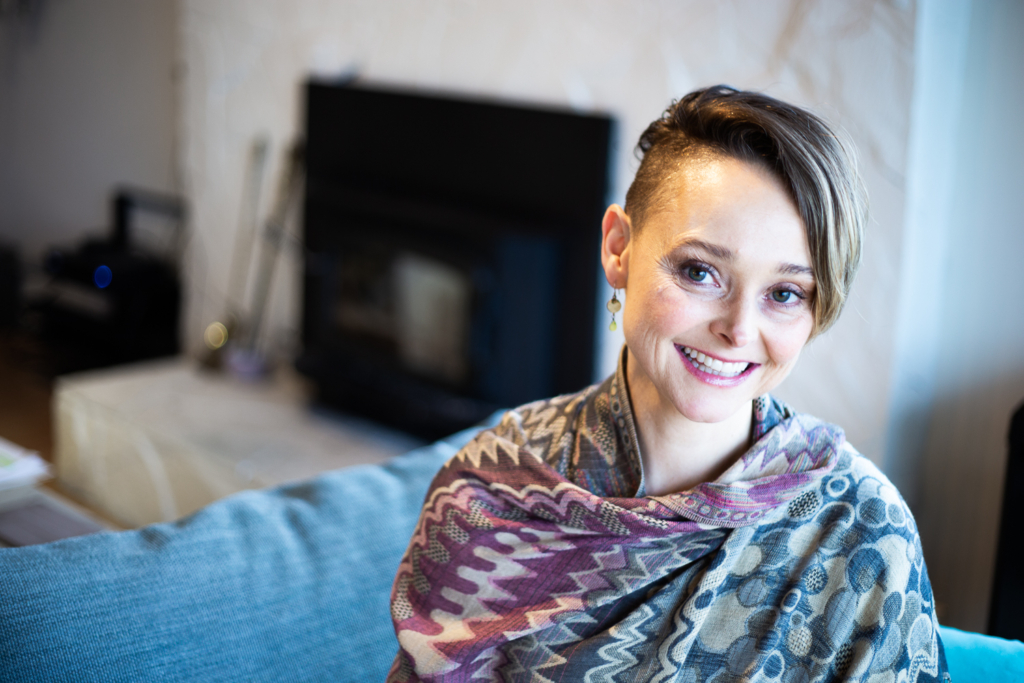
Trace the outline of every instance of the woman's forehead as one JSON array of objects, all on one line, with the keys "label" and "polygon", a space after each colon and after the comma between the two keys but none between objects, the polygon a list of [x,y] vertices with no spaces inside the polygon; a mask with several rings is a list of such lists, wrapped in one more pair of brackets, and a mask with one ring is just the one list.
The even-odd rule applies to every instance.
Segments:
[{"label": "woman's forehead", "polygon": [[803,220],[785,188],[770,172],[756,165],[735,159],[718,157],[684,164],[667,181],[655,210],[650,213],[640,234],[650,239],[649,246],[668,251],[688,247],[697,247],[721,259],[775,260],[804,269],[810,269],[810,254]]}]

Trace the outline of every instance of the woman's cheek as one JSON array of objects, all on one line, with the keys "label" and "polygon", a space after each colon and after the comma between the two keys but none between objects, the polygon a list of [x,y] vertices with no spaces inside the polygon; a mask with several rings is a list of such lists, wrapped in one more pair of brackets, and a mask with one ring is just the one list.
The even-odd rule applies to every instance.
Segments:
[{"label": "woman's cheek", "polygon": [[812,321],[802,319],[792,320],[789,324],[779,326],[770,337],[771,341],[769,348],[770,354],[777,365],[784,365],[795,362],[808,340],[812,326]]},{"label": "woman's cheek", "polygon": [[676,285],[673,283],[656,289],[654,295],[648,303],[649,309],[659,323],[676,328],[692,316],[693,301]]},{"label": "woman's cheek", "polygon": [[644,297],[636,296],[632,299],[627,300],[627,312],[628,322],[632,328],[641,328],[649,332],[655,329],[660,329],[667,308],[661,300],[662,298],[657,290],[648,290],[648,295]]}]

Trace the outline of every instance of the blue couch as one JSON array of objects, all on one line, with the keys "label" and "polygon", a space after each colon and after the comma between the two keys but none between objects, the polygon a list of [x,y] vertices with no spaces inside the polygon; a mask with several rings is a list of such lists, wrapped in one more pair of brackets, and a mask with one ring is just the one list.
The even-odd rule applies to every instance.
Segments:
[{"label": "blue couch", "polygon": [[[418,516],[420,505],[435,470],[476,432],[468,430],[379,466],[356,467],[324,474],[310,482],[233,495],[175,523],[159,524],[135,531],[99,534],[19,549],[0,549],[0,681],[371,681],[384,679],[397,647],[388,612],[392,578]],[[1024,644],[944,628],[949,664],[956,683],[1024,680]]]}]

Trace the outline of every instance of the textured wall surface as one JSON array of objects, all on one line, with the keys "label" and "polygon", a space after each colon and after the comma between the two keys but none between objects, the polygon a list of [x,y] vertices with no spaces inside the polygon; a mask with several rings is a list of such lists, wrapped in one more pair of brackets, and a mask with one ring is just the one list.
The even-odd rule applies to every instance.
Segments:
[{"label": "textured wall surface", "polygon": [[0,237],[17,243],[27,257],[34,258],[48,245],[71,245],[88,233],[104,233],[109,225],[108,199],[115,185],[127,183],[164,191],[176,191],[175,165],[177,114],[174,79],[174,59],[177,46],[176,0],[64,0],[36,4],[40,12],[29,19],[0,23]]},{"label": "textured wall surface", "polygon": [[[244,162],[252,137],[269,133],[278,158],[301,124],[300,84],[309,73],[328,75],[354,70],[365,80],[611,112],[622,124],[613,201],[621,201],[636,165],[631,148],[642,129],[672,100],[699,86],[723,82],[765,92],[812,108],[847,130],[860,150],[873,210],[864,264],[847,312],[836,328],[808,348],[804,359],[780,393],[801,408],[842,424],[857,447],[879,462],[884,432],[903,209],[906,144],[913,73],[914,8],[910,2],[813,2],[806,0],[753,0],[711,3],[670,0],[630,3],[607,0],[519,1],[321,0],[246,2],[242,0],[183,0],[181,6],[184,67],[182,125],[184,180],[195,211],[186,343],[195,349],[204,326],[222,314],[232,244],[238,221]],[[299,316],[295,252],[277,278],[270,317],[278,341],[293,339]],[[601,327],[604,354],[597,374],[608,372],[621,340]]]}]

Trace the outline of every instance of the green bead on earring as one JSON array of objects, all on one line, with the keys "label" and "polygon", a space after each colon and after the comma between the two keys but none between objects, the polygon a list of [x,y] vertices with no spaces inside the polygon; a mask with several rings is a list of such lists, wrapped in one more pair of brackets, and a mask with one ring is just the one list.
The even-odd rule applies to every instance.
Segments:
[{"label": "green bead on earring", "polygon": [[608,329],[613,332],[617,330],[617,324],[615,318],[616,313],[621,310],[622,306],[621,302],[617,299],[617,289],[614,289],[612,298],[607,302],[607,308],[611,313],[611,322]]}]

